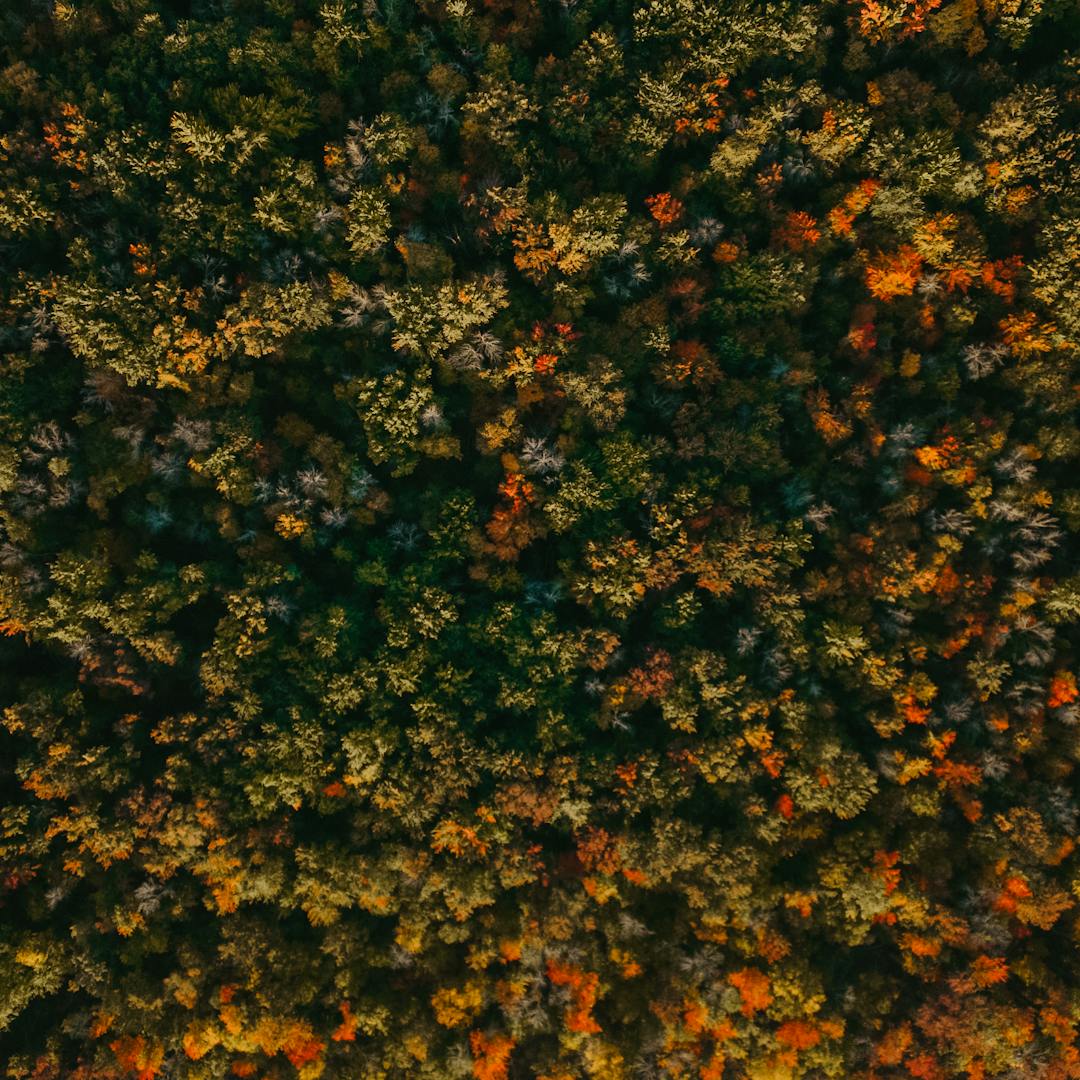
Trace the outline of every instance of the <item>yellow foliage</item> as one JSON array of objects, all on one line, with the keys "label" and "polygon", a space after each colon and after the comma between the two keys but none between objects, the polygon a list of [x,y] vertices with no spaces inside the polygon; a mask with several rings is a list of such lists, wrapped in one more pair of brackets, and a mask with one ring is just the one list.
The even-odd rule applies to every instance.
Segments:
[{"label": "yellow foliage", "polygon": [[33,969],[37,969],[43,966],[47,959],[47,953],[39,949],[28,946],[17,950],[14,957],[16,963]]},{"label": "yellow foliage", "polygon": [[902,376],[906,378],[911,378],[919,373],[921,366],[921,358],[918,353],[908,350],[903,356],[899,367],[899,371]]},{"label": "yellow foliage", "polygon": [[445,988],[436,992],[431,999],[437,1022],[443,1026],[449,1028],[464,1026],[480,1011],[484,1003],[484,997],[481,983],[477,981],[469,981],[459,988]]},{"label": "yellow foliage", "polygon": [[275,531],[285,539],[292,539],[303,535],[309,527],[308,522],[302,518],[288,513],[280,514],[275,523]]}]

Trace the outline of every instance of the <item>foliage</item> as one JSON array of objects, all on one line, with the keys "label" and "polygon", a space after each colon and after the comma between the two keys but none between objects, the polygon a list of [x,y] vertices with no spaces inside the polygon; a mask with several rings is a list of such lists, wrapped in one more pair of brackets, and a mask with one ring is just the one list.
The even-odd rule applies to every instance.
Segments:
[{"label": "foliage", "polygon": [[1080,1077],[1080,808],[1076,792],[1080,745],[1080,373],[1080,15],[1063,0],[364,0],[61,0],[1,6],[0,30],[0,648],[0,1071],[19,1080],[258,1077],[754,1080],[1065,1080]]}]

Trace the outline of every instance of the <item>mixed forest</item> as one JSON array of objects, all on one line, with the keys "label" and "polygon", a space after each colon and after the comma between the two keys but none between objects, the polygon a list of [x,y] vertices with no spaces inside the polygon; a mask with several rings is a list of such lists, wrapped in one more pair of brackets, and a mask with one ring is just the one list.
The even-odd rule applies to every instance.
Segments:
[{"label": "mixed forest", "polygon": [[9,1080],[1032,1080],[1080,1077],[1080,4],[1053,0],[7,0],[0,7],[0,1071]]}]

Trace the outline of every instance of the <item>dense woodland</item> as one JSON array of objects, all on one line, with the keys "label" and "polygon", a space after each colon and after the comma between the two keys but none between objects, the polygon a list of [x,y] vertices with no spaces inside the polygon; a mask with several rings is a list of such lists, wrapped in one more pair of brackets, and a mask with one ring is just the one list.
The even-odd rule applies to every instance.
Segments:
[{"label": "dense woodland", "polygon": [[1080,428],[1080,4],[1048,0],[6,0],[0,19],[0,1071],[17,1080],[465,1080],[1065,1080],[1080,1077]]}]

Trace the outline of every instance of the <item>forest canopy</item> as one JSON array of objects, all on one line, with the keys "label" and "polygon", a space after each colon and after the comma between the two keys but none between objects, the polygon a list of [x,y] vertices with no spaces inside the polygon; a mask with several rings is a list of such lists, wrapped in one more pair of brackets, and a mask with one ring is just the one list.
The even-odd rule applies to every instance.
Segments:
[{"label": "forest canopy", "polygon": [[1080,428],[1080,7],[1071,0],[12,0],[0,10],[0,1071],[10,1080],[1067,1080],[1080,1077]]}]

